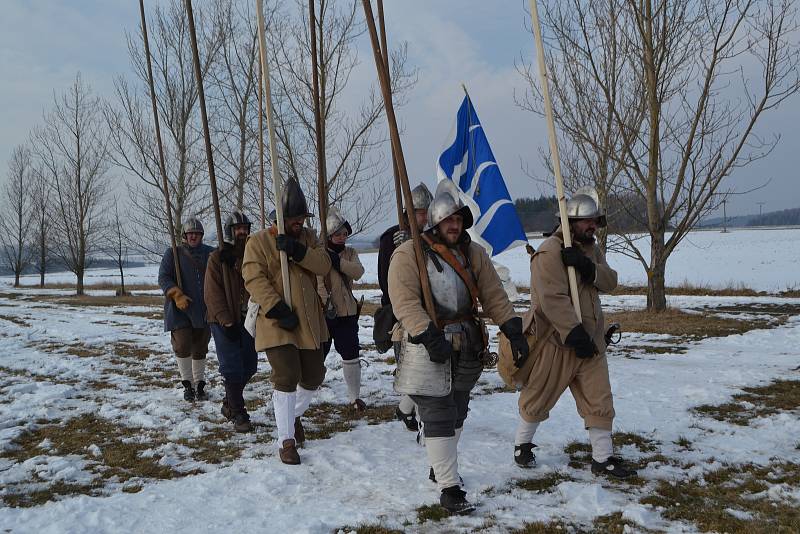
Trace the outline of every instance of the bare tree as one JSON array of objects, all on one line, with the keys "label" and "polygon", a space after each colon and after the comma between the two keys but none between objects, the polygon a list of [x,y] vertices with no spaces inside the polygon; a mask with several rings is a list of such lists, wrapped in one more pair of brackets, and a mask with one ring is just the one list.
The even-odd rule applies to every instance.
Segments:
[{"label": "bare tree", "polygon": [[[210,205],[207,195],[207,171],[197,108],[198,98],[188,34],[188,22],[181,0],[171,0],[166,6],[156,6],[148,20],[155,89],[165,153],[165,161],[177,241],[182,234],[181,223],[187,216],[208,212]],[[104,106],[104,114],[109,126],[110,157],[116,166],[136,178],[128,187],[131,205],[139,215],[136,220],[142,228],[136,245],[151,253],[161,255],[164,241],[169,241],[167,220],[149,92],[147,67],[141,28],[136,35],[127,35],[128,49],[135,76],[133,81],[120,77],[115,82],[116,104]],[[206,10],[196,10],[195,15],[204,74],[208,73],[217,55],[221,34],[210,22]]]},{"label": "bare tree", "polygon": [[52,228],[53,212],[49,193],[51,188],[48,178],[47,168],[41,161],[37,161],[33,169],[31,185],[31,208],[29,220],[31,227],[32,237],[31,242],[32,262],[40,278],[39,286],[44,288],[46,272],[50,255],[50,233]]},{"label": "bare tree", "polygon": [[[380,120],[384,112],[382,99],[373,85],[354,112],[346,111],[341,101],[358,60],[355,41],[364,31],[364,25],[357,16],[357,2],[335,2],[320,0],[316,2],[322,137],[328,172],[326,177],[328,205],[337,205],[347,214],[355,233],[375,223],[390,192],[386,163],[379,149],[385,144],[386,135]],[[276,68],[272,74],[278,139],[281,145],[281,163],[288,177],[298,178],[310,198],[316,203],[317,193],[316,131],[314,118],[308,3],[296,0],[293,12],[286,8],[277,14],[269,34],[271,59]],[[392,55],[391,76],[395,107],[404,104],[404,96],[416,81],[416,73],[406,70],[406,46],[398,46]]]},{"label": "bare tree", "polygon": [[[769,155],[780,136],[760,137],[754,129],[760,118],[800,91],[800,54],[796,3],[792,0],[620,0],[609,3],[617,10],[613,17],[591,0],[547,1],[543,11],[554,54],[571,54],[557,60],[557,64],[575,63],[566,69],[550,71],[557,92],[580,95],[580,106],[594,105],[603,110],[611,129],[598,131],[580,122],[585,115],[562,113],[560,123],[568,145],[584,143],[597,154],[584,161],[605,157],[620,171],[612,187],[621,198],[631,194],[646,204],[646,226],[649,237],[649,252],[633,236],[625,235],[627,253],[639,261],[648,274],[648,309],[659,311],[666,309],[665,278],[667,259],[696,223],[732,192],[724,181],[737,169]],[[616,140],[607,147],[603,131],[612,132]],[[617,54],[612,61],[608,56],[610,48]],[[587,83],[592,93],[583,95]]]},{"label": "bare tree", "polygon": [[20,276],[26,267],[30,264],[31,258],[29,213],[31,208],[31,190],[32,158],[29,146],[21,145],[13,150],[9,163],[8,181],[2,191],[3,195],[0,213],[0,251],[5,264],[15,275],[14,287],[20,287]]},{"label": "bare tree", "polygon": [[129,243],[130,239],[127,222],[120,217],[119,204],[119,198],[115,196],[113,204],[113,211],[107,224],[103,250],[107,256],[113,260],[120,272],[120,287],[117,291],[118,296],[126,296],[124,274],[124,269],[128,262]]},{"label": "bare tree", "polygon": [[34,131],[34,149],[47,170],[54,200],[54,231],[53,250],[69,270],[77,276],[77,295],[84,294],[84,275],[91,253],[99,244],[98,240],[102,231],[102,210],[109,183],[107,173],[109,167],[108,154],[108,131],[101,115],[102,102],[100,98],[92,95],[91,88],[83,82],[79,72],[74,82],[64,94],[54,97],[54,107],[44,118],[44,125]]}]

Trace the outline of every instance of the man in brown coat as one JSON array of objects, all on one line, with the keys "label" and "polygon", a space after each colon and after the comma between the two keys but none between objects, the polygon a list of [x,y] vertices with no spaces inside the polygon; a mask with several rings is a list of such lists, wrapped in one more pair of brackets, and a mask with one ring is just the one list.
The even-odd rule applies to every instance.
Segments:
[{"label": "man in brown coat", "polygon": [[[297,181],[291,178],[285,185],[282,200],[286,234],[278,234],[276,226],[251,235],[246,244],[242,272],[246,288],[261,310],[256,323],[256,350],[265,350],[272,369],[270,378],[273,385],[273,401],[281,460],[288,464],[300,464],[300,459],[295,446],[305,440],[300,418],[308,407],[316,390],[322,383],[325,373],[322,345],[329,337],[317,289],[317,276],[326,275],[331,268],[331,257],[319,243],[313,230],[304,227],[305,219],[310,216],[305,198]],[[284,293],[279,251],[285,251],[289,260],[289,274],[292,308],[287,305]]]},{"label": "man in brown coat", "polygon": [[244,388],[257,370],[257,354],[252,337],[243,326],[249,295],[242,278],[241,269],[246,242],[252,225],[246,215],[240,211],[235,211],[228,218],[225,225],[225,242],[222,248],[211,253],[207,266],[204,295],[207,311],[208,320],[215,343],[220,372],[224,379],[225,395],[222,405],[222,413],[228,420],[233,422],[235,430],[242,433],[251,431],[250,417],[246,410],[243,395]]},{"label": "man in brown coat", "polygon": [[325,312],[327,325],[331,340],[323,344],[323,350],[326,357],[333,344],[341,357],[344,378],[348,391],[348,401],[355,411],[362,411],[366,409],[366,403],[360,398],[361,378],[361,366],[358,323],[360,307],[353,294],[352,289],[353,282],[361,278],[365,271],[354,248],[346,246],[347,237],[353,232],[349,223],[335,208],[331,208],[326,219],[328,235],[326,248],[336,254],[331,256],[333,267],[327,275],[318,278],[318,287],[322,302],[326,304]]},{"label": "man in brown coat", "polygon": [[388,289],[394,312],[399,322],[393,333],[393,339],[400,343],[398,369],[395,381],[396,391],[410,395],[416,404],[423,427],[427,455],[432,468],[429,476],[441,489],[440,504],[453,513],[468,513],[475,509],[466,499],[458,472],[457,446],[468,411],[470,392],[481,375],[487,343],[485,328],[477,316],[477,302],[509,338],[522,359],[527,356],[527,343],[522,333],[522,320],[516,316],[486,250],[471,241],[465,230],[473,223],[471,212],[459,199],[456,187],[451,180],[442,180],[429,207],[428,225],[424,234],[426,266],[435,308],[436,320],[429,315],[423,304],[421,281],[412,242],[405,242],[394,251],[389,269]]},{"label": "man in brown coat", "polygon": [[[605,216],[600,212],[596,199],[588,194],[577,194],[566,204],[574,245],[564,249],[561,228],[544,241],[531,259],[531,297],[537,336],[544,336],[546,341],[536,359],[529,378],[520,395],[519,402],[520,419],[515,439],[515,462],[522,467],[535,466],[532,438],[540,422],[548,418],[550,411],[566,388],[570,388],[590,439],[592,448],[592,472],[619,478],[631,477],[635,472],[626,468],[618,457],[614,457],[611,437],[614,412],[606,355],[605,324],[599,293],[612,291],[617,286],[617,274],[606,262],[604,254],[595,243],[594,234],[598,227],[605,226]],[[578,292],[582,318],[577,318],[571,301],[567,272],[568,265],[575,267],[578,278]]]}]

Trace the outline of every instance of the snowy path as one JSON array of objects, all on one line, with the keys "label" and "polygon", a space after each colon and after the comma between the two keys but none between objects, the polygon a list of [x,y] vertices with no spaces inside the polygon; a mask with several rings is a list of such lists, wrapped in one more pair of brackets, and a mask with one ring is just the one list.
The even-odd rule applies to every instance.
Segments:
[{"label": "snowy path", "polygon": [[[438,501],[436,487],[428,481],[426,455],[400,423],[364,424],[325,440],[310,441],[302,451],[302,467],[283,466],[277,459],[270,439],[268,385],[259,381],[247,397],[262,400],[254,412],[254,422],[263,424],[255,435],[231,438],[245,449],[241,456],[220,466],[199,462],[177,448],[161,445],[152,452],[180,471],[200,470],[200,474],[146,483],[138,493],[122,493],[123,484],[111,486],[112,494],[98,497],[75,496],[31,508],[0,508],[0,530],[18,532],[191,532],[251,530],[258,532],[328,532],[346,525],[382,523],[405,531],[504,531],[527,522],[559,519],[590,524],[593,518],[618,511],[645,528],[690,532],[691,526],[664,520],[657,511],[638,502],[650,483],[660,479],[675,480],[728,463],[768,463],[776,457],[799,462],[800,423],[796,414],[781,413],[738,427],[691,412],[694,405],[724,403],[745,385],[763,384],[777,378],[799,379],[800,317],[794,317],[781,327],[691,343],[686,354],[635,354],[636,359],[611,355],[610,365],[617,415],[614,431],[635,433],[655,442],[659,454],[695,466],[685,469],[672,463],[652,462],[640,474],[647,484],[639,487],[599,482],[583,469],[570,468],[566,444],[587,440],[569,393],[564,396],[536,435],[538,468],[526,472],[514,467],[511,453],[516,417],[516,394],[498,392],[474,397],[461,443],[460,464],[470,498],[481,503],[475,515],[418,524],[415,508]],[[200,438],[218,422],[219,386],[212,394],[215,401],[186,408],[175,386],[168,336],[162,333],[159,321],[128,314],[144,310],[131,308],[73,308],[8,297],[0,298],[0,448],[4,449],[37,419],[62,420],[89,412],[131,427],[166,432],[166,439]],[[85,458],[49,456],[43,447],[40,455],[20,466],[0,457],[0,486],[16,483],[35,472],[49,480],[91,481]],[[364,372],[368,402],[376,404],[394,403],[389,366],[368,353],[373,362]],[[537,494],[514,487],[514,479],[537,477],[557,471],[569,477],[552,491]],[[338,402],[345,396],[340,362],[332,355],[321,401]],[[676,306],[695,308],[740,302],[775,302],[771,299],[725,299],[690,297],[673,300]],[[151,353],[136,360],[120,357],[120,344],[146,348]],[[640,307],[640,297],[610,297],[606,303],[613,307]],[[618,451],[633,460],[654,455],[629,445]],[[484,390],[501,384],[495,372],[486,372]],[[61,352],[67,344],[90,351],[80,357]],[[371,319],[362,317],[362,338],[368,339]],[[108,388],[86,388],[91,381],[107,382]],[[783,497],[800,502],[800,490]],[[692,443],[688,449],[674,442],[684,439]],[[214,369],[210,369],[212,382],[219,383]],[[268,366],[259,361],[259,376]]]}]

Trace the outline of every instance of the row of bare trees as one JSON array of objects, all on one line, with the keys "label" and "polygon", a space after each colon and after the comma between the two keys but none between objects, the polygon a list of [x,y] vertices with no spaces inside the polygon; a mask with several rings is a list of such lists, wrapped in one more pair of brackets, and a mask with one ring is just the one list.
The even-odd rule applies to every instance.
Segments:
[{"label": "row of bare trees", "polygon": [[[596,187],[602,204],[616,206],[647,231],[648,240],[621,233],[618,249],[638,260],[648,274],[648,309],[665,310],[665,276],[667,259],[696,223],[734,191],[725,181],[734,171],[770,154],[779,137],[761,135],[756,128],[758,121],[800,90],[800,36],[797,3],[792,0],[545,0],[540,1],[548,49],[547,57],[555,119],[560,134],[562,162],[566,181],[573,189],[590,184]],[[542,114],[541,87],[529,64],[523,61],[518,67],[531,89],[517,100],[523,109]],[[605,202],[613,197],[633,200],[629,202]]]},{"label": "row of bare trees", "polygon": [[[130,246],[153,255],[162,253],[169,236],[148,83],[142,28],[126,35],[132,74],[115,78],[113,94],[106,100],[94,94],[79,74],[68,91],[54,97],[53,107],[10,160],[0,238],[5,262],[18,277],[30,265],[37,264],[43,285],[47,258],[54,256],[78,277],[78,293],[83,292],[83,275],[94,252],[104,251],[123,267],[123,250]],[[389,172],[381,146],[386,138],[382,122],[383,104],[374,87],[349,87],[350,78],[358,62],[356,40],[365,30],[355,2],[316,1],[323,150],[329,171],[326,182],[327,203],[337,205],[347,213],[356,232],[375,222],[387,198]],[[223,211],[242,209],[254,219],[259,210],[260,65],[253,3],[249,0],[212,0],[194,13]],[[187,17],[181,0],[153,3],[147,13],[156,94],[176,239],[181,236],[181,222],[191,216],[210,217],[208,181]],[[312,202],[317,199],[315,125],[313,118],[312,79],[307,1],[267,2],[268,31],[274,105],[277,117],[279,167],[284,176],[298,178]],[[392,77],[396,100],[401,104],[417,73],[407,70],[405,48],[400,45],[392,56]],[[267,205],[272,205],[270,163],[265,161]]]}]

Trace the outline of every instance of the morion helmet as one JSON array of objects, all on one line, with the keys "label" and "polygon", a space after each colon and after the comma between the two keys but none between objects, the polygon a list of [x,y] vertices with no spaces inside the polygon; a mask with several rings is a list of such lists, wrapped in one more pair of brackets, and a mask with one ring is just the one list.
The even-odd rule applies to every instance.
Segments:
[{"label": "morion helmet", "polygon": [[248,233],[250,232],[251,222],[243,212],[237,210],[230,214],[227,219],[224,228],[225,240],[231,243],[234,243],[233,227],[239,225],[247,225],[248,229]]},{"label": "morion helmet", "polygon": [[473,224],[473,217],[470,208],[463,203],[460,198],[458,188],[452,180],[444,179],[438,183],[435,194],[428,209],[428,220],[425,230],[427,231],[435,227],[443,220],[452,215],[457,213],[462,215],[463,219],[463,230],[470,228]]}]

